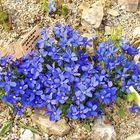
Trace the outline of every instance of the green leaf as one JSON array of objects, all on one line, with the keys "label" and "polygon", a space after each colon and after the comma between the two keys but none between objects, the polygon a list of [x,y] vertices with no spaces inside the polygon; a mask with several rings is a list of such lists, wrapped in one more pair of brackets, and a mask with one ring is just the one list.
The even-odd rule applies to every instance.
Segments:
[{"label": "green leaf", "polygon": [[6,12],[2,11],[0,11],[0,21],[1,23],[5,23],[7,21],[8,17]]},{"label": "green leaf", "polygon": [[43,2],[42,6],[45,11],[48,12],[48,4],[49,4],[48,0],[43,0]]},{"label": "green leaf", "polygon": [[84,128],[89,131],[91,131],[91,128],[89,124],[84,124],[83,127]]},{"label": "green leaf", "polygon": [[116,102],[119,106],[120,105],[122,100],[119,96]]},{"label": "green leaf", "polygon": [[122,119],[125,115],[125,112],[123,108],[122,106],[118,112],[118,114]]},{"label": "green leaf", "polygon": [[6,94],[5,90],[2,88],[0,88],[0,98]]},{"label": "green leaf", "polygon": [[12,126],[13,122],[14,121],[6,121],[5,123],[4,121],[2,128],[0,130],[0,136],[4,136],[7,132],[9,132]]},{"label": "green leaf", "polygon": [[[119,41],[120,41],[120,40],[122,36],[122,29],[123,28],[119,27],[115,30],[114,26],[113,28],[112,26],[111,33],[111,40],[116,43]],[[119,46],[119,44],[115,44],[115,46]]]},{"label": "green leaf", "polygon": [[30,130],[34,133],[41,135],[42,133],[37,129],[33,127],[28,125],[21,122],[20,121],[20,125],[19,126],[25,129],[29,129]]},{"label": "green leaf", "polygon": [[134,101],[136,97],[135,98],[135,93],[130,93],[132,94],[128,94],[127,97],[127,101],[130,102]]},{"label": "green leaf", "polygon": [[29,117],[33,114],[33,110],[31,108],[27,108],[25,112],[24,111],[24,115],[27,117]]},{"label": "green leaf", "polygon": [[37,3],[40,3],[42,1],[40,0],[36,0]]},{"label": "green leaf", "polygon": [[135,94],[135,99],[134,100],[137,105],[140,106],[140,94],[135,90],[133,86],[130,86],[129,89],[131,93]]},{"label": "green leaf", "polygon": [[13,113],[14,107],[11,103],[10,103],[5,104],[7,105],[11,112],[12,111]]},{"label": "green leaf", "polygon": [[67,15],[68,13],[68,9],[66,5],[64,4],[63,3],[61,12],[63,16]]}]

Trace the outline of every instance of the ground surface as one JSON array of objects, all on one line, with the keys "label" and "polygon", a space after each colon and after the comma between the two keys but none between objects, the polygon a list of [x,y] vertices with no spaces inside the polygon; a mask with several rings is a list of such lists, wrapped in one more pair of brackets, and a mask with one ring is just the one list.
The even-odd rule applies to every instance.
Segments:
[{"label": "ground surface", "polygon": [[[91,32],[91,30],[81,25],[81,16],[80,12],[78,8],[82,1],[83,0],[73,0],[71,4],[71,0],[67,0],[67,4],[70,10],[68,15],[64,18],[60,16],[56,15],[49,16],[42,10],[41,5],[36,3],[35,0],[4,0],[4,7],[12,17],[12,27],[13,29],[9,32],[4,31],[2,26],[0,24],[0,47],[5,47],[11,43],[16,41],[21,38],[37,24],[41,27],[45,26],[49,27],[53,27],[56,23],[69,24],[84,33]],[[111,7],[110,1],[108,1],[105,8],[104,13],[104,17],[99,29],[103,34],[105,31],[105,27],[108,26],[110,27],[115,26],[115,27],[120,26],[122,27],[123,35],[126,35],[127,39],[131,41],[133,36],[132,35],[135,28],[140,25],[140,8],[135,13],[127,12],[116,5]],[[134,133],[140,133],[140,115],[136,114],[130,114],[128,110],[129,105],[124,102],[123,106],[126,113],[122,118],[118,114],[118,106],[114,105],[112,110],[110,109],[107,111],[110,117],[108,119],[113,125],[116,131],[117,135],[117,140],[123,140],[130,135]],[[0,126],[2,126],[2,123],[7,120],[14,120],[13,127],[7,135],[2,138],[4,140],[19,140],[20,134],[22,130],[19,125],[19,119],[24,123],[28,122],[33,125],[30,118],[19,118],[15,113],[14,115],[10,112],[9,108],[2,104],[1,103],[0,114]],[[82,140],[86,139],[86,137],[90,132],[82,127],[85,122],[70,122],[70,124],[74,129],[69,135],[64,137],[65,140],[71,139]],[[107,13],[108,8],[113,8],[119,12],[119,16],[115,17]],[[88,4],[94,3],[95,0],[86,0]],[[92,127],[94,121],[89,121],[85,123],[87,123]],[[58,139],[51,135],[50,139]],[[44,135],[41,140],[45,139]]]}]

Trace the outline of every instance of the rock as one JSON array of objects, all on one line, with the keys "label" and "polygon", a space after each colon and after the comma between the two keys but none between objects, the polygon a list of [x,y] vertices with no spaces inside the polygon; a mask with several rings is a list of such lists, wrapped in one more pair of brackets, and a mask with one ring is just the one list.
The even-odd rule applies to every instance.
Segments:
[{"label": "rock", "polygon": [[69,134],[70,128],[70,127],[67,123],[66,125],[66,121],[63,119],[59,120],[58,122],[54,122],[50,121],[48,117],[46,116],[41,115],[36,113],[34,113],[31,117],[31,118],[33,122],[34,123],[45,133],[49,134],[50,135],[54,135],[62,137],[63,136],[67,134],[68,132]]},{"label": "rock", "polygon": [[109,26],[105,26],[105,35],[110,35],[111,33],[111,27]]},{"label": "rock", "polygon": [[135,28],[133,32],[133,38],[131,42],[132,45],[137,48],[138,47],[140,46],[140,26],[139,26]]},{"label": "rock", "polygon": [[136,133],[137,134],[133,134],[124,140],[140,140],[140,134]]},{"label": "rock", "polygon": [[139,26],[135,28],[133,32],[133,37],[135,38],[140,37],[140,26]]},{"label": "rock", "polygon": [[26,129],[21,136],[19,140],[34,140],[34,135],[30,130]]},{"label": "rock", "polygon": [[[136,64],[140,62],[140,52],[139,50],[139,54],[137,54],[134,58],[134,62],[135,60]],[[138,48],[140,51],[140,44]]]},{"label": "rock", "polygon": [[135,12],[136,11],[138,6],[139,0],[118,0],[118,4],[124,8],[122,9],[126,9],[127,11],[131,11]]},{"label": "rock", "polygon": [[[42,140],[41,136],[37,134],[34,134],[34,140]],[[47,140],[47,139],[46,138],[46,140]]]},{"label": "rock", "polygon": [[105,119],[103,118],[99,118],[95,120],[95,123],[93,127],[92,128],[93,132],[92,130],[92,139],[95,140],[115,140],[116,138],[116,133],[113,126],[110,124],[106,124],[104,123]]},{"label": "rock", "polygon": [[111,0],[112,4],[113,5],[117,4],[117,0]]},{"label": "rock", "polygon": [[44,134],[45,138],[45,140],[48,140],[49,138],[48,134],[46,134],[48,133]]},{"label": "rock", "polygon": [[0,104],[1,107],[0,112],[0,124],[1,124],[9,118],[7,117],[10,117],[9,120],[11,118],[10,113],[9,109],[6,107],[4,106],[6,105]]},{"label": "rock", "polygon": [[88,24],[93,26],[95,28],[99,28],[100,24],[101,24],[104,13],[103,12],[103,7],[101,3],[102,2],[98,2],[94,3],[91,7],[92,8],[87,8],[82,11],[82,25]]},{"label": "rock", "polygon": [[134,39],[132,45],[133,46],[137,48],[138,48],[139,45],[140,47],[140,38],[138,39]]},{"label": "rock", "polygon": [[79,5],[78,9],[79,7],[79,10],[83,10],[81,11],[88,9],[90,7],[89,3],[85,2],[83,2]]},{"label": "rock", "polygon": [[109,9],[107,12],[109,14],[115,17],[119,16],[120,15],[118,11],[113,9]]}]

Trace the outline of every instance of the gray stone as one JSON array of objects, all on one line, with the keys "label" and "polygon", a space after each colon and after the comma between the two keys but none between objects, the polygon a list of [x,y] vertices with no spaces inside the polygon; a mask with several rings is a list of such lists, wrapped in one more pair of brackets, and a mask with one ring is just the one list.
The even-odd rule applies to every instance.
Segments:
[{"label": "gray stone", "polygon": [[25,130],[22,135],[21,134],[20,140],[34,140],[34,135],[30,130],[26,129]]},{"label": "gray stone", "polygon": [[124,140],[140,140],[140,134],[136,133],[137,134],[133,134]]},{"label": "gray stone", "polygon": [[109,124],[105,124],[105,122],[104,124],[105,118],[97,118],[95,121],[94,126],[92,128],[92,139],[95,140],[115,140],[116,138],[116,133],[113,126]]},{"label": "gray stone", "polygon": [[36,124],[43,132],[48,134],[51,135],[56,135],[61,137],[69,133],[70,129],[70,127],[66,122],[64,119],[62,119],[57,122],[50,121],[48,117],[46,116],[41,115],[36,113],[34,113],[31,117],[32,120],[34,124]]},{"label": "gray stone", "polygon": [[103,11],[103,7],[101,3],[102,2],[97,1],[99,2],[94,3],[91,7],[92,8],[87,8],[83,9],[82,14],[82,23],[83,25],[87,24],[91,25],[95,28],[99,28],[100,25],[102,21],[102,19],[104,15]]},{"label": "gray stone", "polygon": [[85,2],[83,2],[79,5],[78,9],[82,11],[85,10],[86,10],[90,7],[89,3]]},{"label": "gray stone", "polygon": [[133,38],[131,42],[132,45],[137,48],[138,47],[140,46],[140,26],[139,26],[135,28],[133,32]]},{"label": "gray stone", "polygon": [[113,9],[108,9],[107,13],[115,17],[119,16],[120,15],[118,11]]},{"label": "gray stone", "polygon": [[[139,55],[138,53],[134,58],[134,61],[137,63],[139,63],[140,57],[140,53],[139,51]],[[140,50],[140,44],[138,48]]]},{"label": "gray stone", "polygon": [[[37,134],[34,134],[34,140],[42,140],[41,136]],[[47,139],[46,138],[46,140],[47,140]]]},{"label": "gray stone", "polygon": [[139,26],[135,28],[133,32],[133,37],[135,38],[140,37],[140,26]]},{"label": "gray stone", "polygon": [[123,7],[123,9],[127,10],[128,11],[134,11],[132,12],[136,11],[138,6],[139,0],[118,0],[118,4]]},{"label": "gray stone", "polygon": [[110,35],[111,33],[111,27],[109,26],[105,26],[105,35]]}]

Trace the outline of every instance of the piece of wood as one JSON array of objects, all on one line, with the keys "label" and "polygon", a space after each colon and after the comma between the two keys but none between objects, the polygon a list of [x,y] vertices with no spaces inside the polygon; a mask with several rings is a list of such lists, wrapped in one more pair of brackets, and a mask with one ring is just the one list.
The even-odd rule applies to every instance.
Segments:
[{"label": "piece of wood", "polygon": [[0,49],[0,57],[2,57],[6,55],[10,55],[14,57],[15,59],[19,59],[28,54],[31,50],[35,49],[36,44],[38,39],[42,36],[40,34],[40,30],[37,24],[30,32],[25,35],[23,39],[18,41],[15,43],[13,43],[6,47]]},{"label": "piece of wood", "polygon": [[35,26],[24,38],[19,44],[22,49],[24,54],[26,55],[27,54],[33,49],[34,49],[37,41],[40,37],[40,33],[39,28],[38,26]]}]

